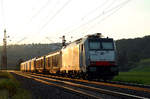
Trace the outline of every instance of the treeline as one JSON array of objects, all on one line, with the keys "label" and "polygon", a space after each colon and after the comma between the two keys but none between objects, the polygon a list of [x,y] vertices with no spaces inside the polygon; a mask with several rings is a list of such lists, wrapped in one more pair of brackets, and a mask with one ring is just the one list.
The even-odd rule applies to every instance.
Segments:
[{"label": "treeline", "polygon": [[[17,69],[19,68],[18,65],[20,61],[23,61],[31,59],[35,57],[41,56],[53,51],[55,51],[61,48],[61,44],[59,43],[54,43],[52,44],[32,44],[16,45],[8,45],[7,48],[7,57],[8,65],[8,69]],[[0,56],[2,53],[2,45],[0,48],[0,53],[1,51]],[[0,62],[1,62],[1,56],[0,58]],[[1,64],[0,63],[0,68],[1,68]]]},{"label": "treeline", "polygon": [[[122,71],[127,71],[132,68],[136,67],[136,63],[140,61],[142,59],[150,58],[150,36],[146,36],[142,38],[129,39],[125,39],[117,40],[116,42],[117,54],[118,64],[121,72]],[[57,50],[61,48],[61,43],[54,43],[52,44],[33,44],[15,45],[11,45],[7,46],[8,65],[8,69],[18,69],[19,67],[19,65],[18,65],[20,61],[24,61],[35,57],[44,55],[50,52]],[[0,56],[2,52],[2,45],[0,48]],[[1,61],[1,56],[0,58],[0,63]],[[1,65],[0,67],[1,69]]]},{"label": "treeline", "polygon": [[118,56],[118,64],[121,71],[127,71],[132,68],[136,67],[136,63],[140,61],[141,59],[145,59],[150,58],[150,36],[146,36],[142,38],[129,39],[125,39],[117,40],[116,43],[117,50]]}]

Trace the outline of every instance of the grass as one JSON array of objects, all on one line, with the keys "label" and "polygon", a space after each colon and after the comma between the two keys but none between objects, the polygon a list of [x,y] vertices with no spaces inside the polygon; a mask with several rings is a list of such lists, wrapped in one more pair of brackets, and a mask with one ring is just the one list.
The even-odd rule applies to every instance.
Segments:
[{"label": "grass", "polygon": [[8,97],[12,99],[31,99],[31,96],[29,92],[21,88],[21,84],[9,73],[7,72],[0,72],[0,90],[1,94],[0,95],[0,99],[8,99]]},{"label": "grass", "polygon": [[11,75],[7,72],[0,72],[0,78],[7,78],[14,79],[12,75]]},{"label": "grass", "polygon": [[141,84],[150,85],[150,59],[143,59],[145,60],[141,60],[138,64],[137,62],[138,66],[137,67],[133,69],[128,72],[120,72],[119,75],[114,78],[113,81],[119,81],[133,83]]},{"label": "grass", "polygon": [[0,99],[8,99],[9,97],[8,91],[6,90],[0,90]]},{"label": "grass", "polygon": [[139,65],[135,68],[129,71],[132,72],[150,72],[150,59],[143,59],[145,60],[141,60],[137,65]]},{"label": "grass", "polygon": [[19,88],[18,87],[17,92],[12,98],[13,99],[31,99],[31,94],[29,94],[29,92],[21,88]]},{"label": "grass", "polygon": [[132,83],[143,84],[150,85],[150,73],[146,72],[120,72],[118,77],[117,75],[113,80],[114,81],[119,81]]}]

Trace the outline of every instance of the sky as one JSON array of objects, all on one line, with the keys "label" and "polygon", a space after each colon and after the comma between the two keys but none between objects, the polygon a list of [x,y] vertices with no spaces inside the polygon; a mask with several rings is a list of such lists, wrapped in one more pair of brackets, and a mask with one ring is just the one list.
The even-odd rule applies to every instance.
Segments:
[{"label": "sky", "polygon": [[61,37],[65,34],[67,42],[73,41],[82,37],[86,35],[97,33],[102,33],[106,37],[110,37],[116,39],[114,40],[122,39],[142,37],[150,34],[150,0],[0,0],[0,46],[3,41],[3,32],[5,28],[9,37],[8,39],[8,44],[18,44],[41,43],[52,43],[61,42]]}]

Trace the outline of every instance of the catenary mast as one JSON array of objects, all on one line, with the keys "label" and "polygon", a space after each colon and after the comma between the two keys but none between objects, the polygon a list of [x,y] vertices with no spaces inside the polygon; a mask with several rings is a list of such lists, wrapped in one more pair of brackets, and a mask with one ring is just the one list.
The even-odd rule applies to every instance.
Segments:
[{"label": "catenary mast", "polygon": [[7,41],[6,28],[4,31],[3,45],[2,53],[2,57],[1,60],[2,58],[1,64],[2,62],[1,67],[2,70],[7,70]]}]

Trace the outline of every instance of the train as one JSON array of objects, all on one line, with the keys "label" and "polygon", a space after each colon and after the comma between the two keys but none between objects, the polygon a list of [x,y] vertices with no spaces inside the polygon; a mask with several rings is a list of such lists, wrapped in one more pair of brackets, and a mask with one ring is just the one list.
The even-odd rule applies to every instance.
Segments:
[{"label": "train", "polygon": [[85,36],[82,38],[76,40],[62,47],[61,49],[54,52],[51,52],[46,55],[38,57],[25,61],[20,64],[20,70],[24,72],[32,72],[47,73],[51,74],[64,76],[71,77],[79,78],[92,79],[98,79],[111,80],[114,76],[118,75],[118,68],[116,56],[116,49],[114,40],[111,38],[105,37],[107,38],[102,37],[101,33],[95,33],[97,34],[93,34]]}]

